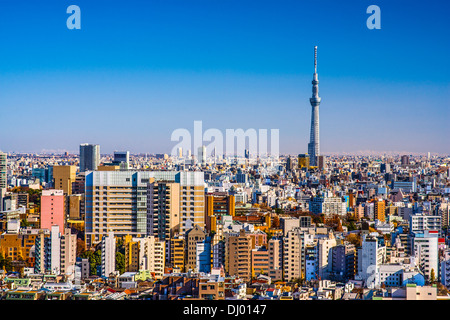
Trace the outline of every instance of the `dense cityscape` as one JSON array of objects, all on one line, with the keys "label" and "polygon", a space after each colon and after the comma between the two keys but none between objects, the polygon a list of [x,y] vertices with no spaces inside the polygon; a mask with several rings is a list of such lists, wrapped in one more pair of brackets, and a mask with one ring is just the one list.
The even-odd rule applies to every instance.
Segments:
[{"label": "dense cityscape", "polygon": [[315,46],[310,138],[308,153],[295,155],[252,154],[247,148],[242,156],[218,155],[204,145],[193,151],[178,148],[176,154],[132,154],[128,151],[116,151],[112,154],[101,154],[99,144],[80,143],[78,154],[33,154],[0,152],[0,296],[2,300],[330,300],[450,300],[450,238],[449,233],[450,157],[436,154],[360,155],[325,155],[321,153],[319,139],[319,83],[317,69],[317,48]]},{"label": "dense cityscape", "polygon": [[112,155],[100,155],[99,145],[81,144],[79,155],[0,154],[1,219],[0,254],[2,299],[138,299],[155,300],[190,299],[239,300],[384,299],[448,299],[450,282],[449,215],[450,172],[448,156],[322,156],[318,166],[310,166],[308,155],[282,156],[277,160],[254,158],[248,154],[243,158],[211,158],[204,155],[175,157],[164,154],[131,156],[129,152],[116,152]]}]

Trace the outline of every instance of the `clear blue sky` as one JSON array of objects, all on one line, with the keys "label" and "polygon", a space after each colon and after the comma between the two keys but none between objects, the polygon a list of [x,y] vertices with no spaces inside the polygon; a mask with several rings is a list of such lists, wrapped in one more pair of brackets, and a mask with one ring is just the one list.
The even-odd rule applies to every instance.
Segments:
[{"label": "clear blue sky", "polygon": [[[193,131],[193,120],[203,120],[203,129],[280,129],[280,152],[294,154],[307,152],[311,109],[309,102],[313,69],[313,46],[318,45],[318,68],[322,101],[320,111],[322,152],[356,152],[361,150],[450,153],[450,108],[449,62],[450,52],[449,27],[450,3],[446,1],[357,0],[353,1],[319,0],[310,1],[222,0],[101,1],[97,0],[46,1],[0,0],[0,150],[14,152],[40,152],[44,150],[63,150],[78,152],[79,143],[100,143],[102,153],[117,150],[154,153],[170,152],[175,143],[170,141],[171,132],[180,127]],[[66,8],[73,3],[81,8],[81,30],[68,30]],[[381,30],[368,30],[366,8],[373,3],[381,8]]]}]

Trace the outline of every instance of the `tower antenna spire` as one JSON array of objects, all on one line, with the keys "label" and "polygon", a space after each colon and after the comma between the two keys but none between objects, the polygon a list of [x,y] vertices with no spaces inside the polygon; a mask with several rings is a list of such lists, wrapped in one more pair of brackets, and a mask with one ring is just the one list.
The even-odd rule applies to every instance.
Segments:
[{"label": "tower antenna spire", "polygon": [[317,46],[315,46],[314,49],[314,69],[315,69],[314,73],[317,73]]}]

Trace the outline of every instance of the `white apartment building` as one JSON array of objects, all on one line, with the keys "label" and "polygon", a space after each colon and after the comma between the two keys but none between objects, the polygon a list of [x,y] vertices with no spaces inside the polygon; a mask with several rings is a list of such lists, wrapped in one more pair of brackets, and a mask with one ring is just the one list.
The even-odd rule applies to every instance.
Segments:
[{"label": "white apartment building", "polygon": [[64,234],[60,233],[58,225],[53,225],[49,232],[39,233],[35,241],[35,270],[40,273],[49,272],[56,275],[72,272],[76,262],[76,235],[71,233],[69,228],[64,229]]},{"label": "white apartment building", "polygon": [[302,278],[306,275],[306,246],[314,243],[314,234],[313,229],[304,228],[305,230],[296,227],[292,229],[287,232],[283,239],[283,258],[284,280],[290,281],[291,279]]},{"label": "white apartment building", "polygon": [[345,201],[340,197],[316,196],[310,200],[310,211],[314,213],[314,214],[318,214],[322,213],[326,215],[338,214],[339,215],[346,215],[347,211],[347,205]]},{"label": "white apartment building", "polygon": [[116,251],[115,253],[116,245],[116,239],[113,232],[109,232],[108,235],[103,237],[101,247],[101,259],[102,257],[101,266],[101,276],[108,277],[111,273],[115,273],[116,269],[115,270]]},{"label": "white apartment building", "polygon": [[337,243],[332,232],[329,233],[327,238],[320,238],[317,240],[316,249],[317,250],[316,257],[316,266],[318,273],[319,277],[323,278],[328,276],[329,272],[331,272],[332,263],[331,262],[332,257],[331,252],[331,248],[336,246]]},{"label": "white apartment building", "polygon": [[159,241],[155,236],[149,236],[144,238],[133,238],[133,241],[139,242],[139,271],[144,270],[149,271],[155,274],[156,279],[160,279],[164,276],[165,258],[165,241]]},{"label": "white apartment building", "polygon": [[409,221],[410,233],[422,233],[426,231],[436,231],[440,232],[441,228],[441,223],[442,217],[438,215],[430,215],[421,213],[417,213],[409,216]]},{"label": "white apartment building", "polygon": [[419,267],[427,278],[431,280],[432,273],[432,269],[434,274],[434,278],[438,280],[439,270],[438,241],[438,237],[428,233],[423,234],[416,234],[413,240],[413,250],[412,254],[416,256],[418,260]]},{"label": "white apartment building", "polygon": [[357,280],[363,280],[368,288],[372,288],[376,287],[380,285],[379,281],[379,277],[376,275],[379,273],[380,265],[386,261],[386,246],[379,246],[377,238],[368,236],[363,240],[361,248],[358,249],[358,272],[356,276]]}]

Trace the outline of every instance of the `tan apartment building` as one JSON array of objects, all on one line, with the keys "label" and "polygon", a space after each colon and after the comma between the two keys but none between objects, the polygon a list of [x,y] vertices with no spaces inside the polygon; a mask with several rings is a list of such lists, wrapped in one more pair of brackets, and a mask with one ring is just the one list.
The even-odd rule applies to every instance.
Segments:
[{"label": "tan apartment building", "polygon": [[72,194],[68,196],[68,215],[69,219],[74,220],[79,220],[83,218],[84,216],[84,194]]},{"label": "tan apartment building", "polygon": [[68,272],[74,272],[74,267],[76,262],[77,246],[77,235],[71,233],[71,228],[64,228],[64,232],[61,236],[61,249],[60,256],[61,274]]},{"label": "tan apartment building", "polygon": [[383,200],[375,200],[374,203],[374,219],[378,219],[380,221],[385,222],[385,214],[386,210],[385,201]]},{"label": "tan apartment building", "polygon": [[250,281],[252,274],[251,262],[252,242],[251,236],[246,234],[245,230],[241,229],[239,235],[231,235],[227,237],[226,243],[225,254],[226,258],[225,269],[229,275],[233,276],[237,276],[244,279],[246,281]]},{"label": "tan apartment building", "polygon": [[170,255],[168,258],[166,255],[166,260],[171,267],[180,270],[180,272],[185,272],[186,270],[185,255],[185,241],[186,240],[181,237],[177,237],[179,238],[172,238],[170,241]]},{"label": "tan apartment building", "polygon": [[225,298],[225,284],[222,277],[222,280],[202,279],[200,279],[199,286],[199,298],[202,300],[224,300]]},{"label": "tan apartment building", "polygon": [[180,190],[180,234],[182,235],[186,233],[194,225],[198,225],[204,229],[205,227],[205,218],[204,214],[205,210],[205,190],[204,183],[199,184],[200,181],[194,181],[192,185],[181,185]]},{"label": "tan apartment building", "polygon": [[269,261],[269,267],[268,265],[269,272],[269,276],[274,280],[281,280],[283,276],[283,243],[281,239],[272,238],[268,241]]},{"label": "tan apartment building", "polygon": [[157,279],[163,278],[165,263],[165,241],[159,241],[156,237],[152,236],[141,238],[131,238],[130,236],[126,236],[124,241],[125,249],[125,264],[126,272],[148,271]]},{"label": "tan apartment building", "polygon": [[261,247],[253,249],[252,248],[251,254],[252,276],[253,277],[257,276],[261,274],[264,275],[268,275],[269,273],[269,252],[266,247]]},{"label": "tan apartment building", "polygon": [[206,237],[206,233],[196,224],[192,229],[187,232],[186,237],[186,270],[196,270],[197,264],[197,243],[204,241]]}]

